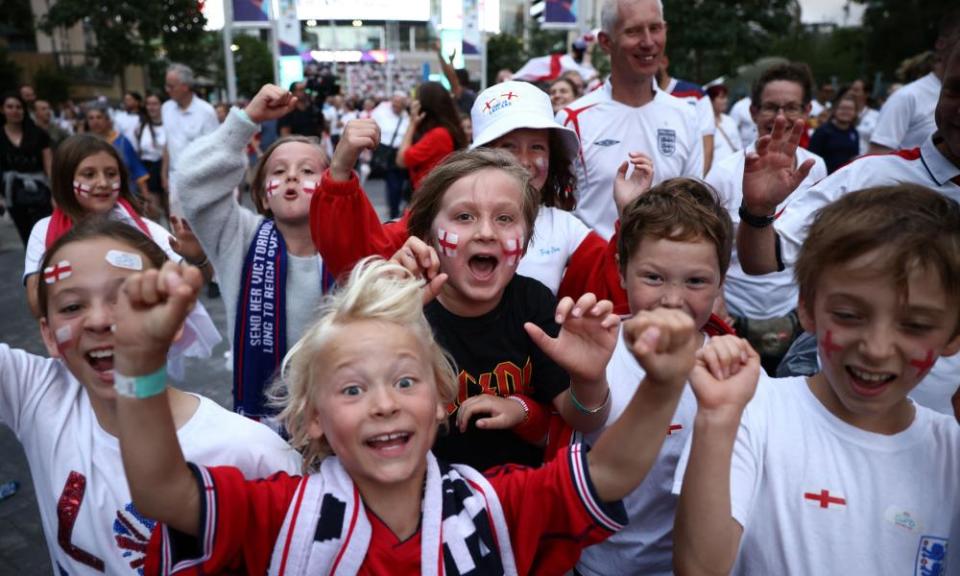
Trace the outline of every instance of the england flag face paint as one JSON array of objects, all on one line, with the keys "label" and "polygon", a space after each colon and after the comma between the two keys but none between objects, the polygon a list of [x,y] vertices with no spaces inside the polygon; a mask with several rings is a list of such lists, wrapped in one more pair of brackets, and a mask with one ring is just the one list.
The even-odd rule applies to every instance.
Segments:
[{"label": "england flag face paint", "polygon": [[115,267],[128,270],[139,271],[143,270],[143,263],[140,255],[124,251],[112,249],[108,251],[105,257],[106,261]]},{"label": "england flag face paint", "polygon": [[510,266],[515,266],[518,264],[519,260],[522,255],[523,237],[520,237],[507,239],[502,241],[503,252],[506,259],[506,264]]},{"label": "england flag face paint", "polygon": [[75,180],[73,183],[73,190],[76,196],[83,198],[89,198],[92,190],[91,186],[87,185]]},{"label": "england flag face paint", "polygon": [[437,236],[437,241],[439,250],[442,255],[450,257],[455,257],[457,253],[458,242],[459,238],[457,234],[443,229],[438,229]]},{"label": "england flag face paint", "polygon": [[55,337],[58,344],[62,347],[64,346],[72,340],[72,329],[70,325],[62,326],[55,331]]},{"label": "england flag face paint", "polygon": [[270,179],[267,184],[265,190],[268,198],[272,197],[276,194],[280,193],[282,185],[282,181],[279,179]]},{"label": "england flag face paint", "polygon": [[301,185],[301,189],[303,193],[310,195],[314,194],[318,189],[319,184],[317,181],[303,180]]},{"label": "england flag face paint", "polygon": [[121,184],[119,180],[118,180],[111,182],[111,192],[115,194],[119,194],[121,188]]},{"label": "england flag face paint", "polygon": [[46,284],[52,284],[70,277],[72,274],[72,268],[70,262],[66,260],[62,260],[55,265],[45,268],[43,272],[44,280]]}]

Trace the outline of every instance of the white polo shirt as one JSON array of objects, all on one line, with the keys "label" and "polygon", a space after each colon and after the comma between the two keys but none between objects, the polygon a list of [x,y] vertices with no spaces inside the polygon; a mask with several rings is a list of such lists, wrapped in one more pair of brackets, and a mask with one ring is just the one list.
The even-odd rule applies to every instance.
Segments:
[{"label": "white polo shirt", "polygon": [[613,197],[613,184],[619,164],[628,159],[628,152],[643,152],[654,160],[654,184],[679,176],[702,178],[703,155],[702,136],[694,113],[689,105],[659,90],[655,90],[653,99],[641,107],[632,107],[613,100],[611,83],[608,79],[601,87],[572,103],[557,113],[557,121],[574,129],[580,138],[581,146],[579,157],[575,163],[578,182],[578,204],[575,213],[586,224],[607,240],[612,236],[617,213]]},{"label": "white polo shirt", "polygon": [[871,138],[871,142],[892,149],[907,149],[921,146],[926,139],[936,131],[934,113],[938,100],[941,87],[941,80],[931,72],[925,76],[897,90],[886,102],[882,108]]},{"label": "white polo shirt", "polygon": [[163,126],[166,134],[171,173],[176,171],[183,153],[191,142],[202,136],[213,132],[220,126],[214,109],[210,104],[195,94],[189,106],[184,110],[173,100],[166,101],[162,106],[161,110]]},{"label": "white polo shirt", "polygon": [[[943,194],[956,201],[960,201],[960,186],[950,180],[960,175],[960,167],[949,161],[936,147],[932,137],[928,137],[921,147],[888,154],[871,155],[859,158],[814,185],[802,196],[790,202],[774,225],[779,235],[782,261],[788,269],[794,266],[801,245],[817,210],[849,192],[875,186],[909,183],[921,185]],[[918,403],[944,413],[953,414],[950,399],[960,385],[960,354],[950,357],[941,357],[931,371],[911,394]]]},{"label": "white polo shirt", "polygon": [[[793,268],[760,276],[746,274],[741,267],[735,245],[724,284],[724,294],[727,306],[732,314],[753,319],[763,319],[784,316],[797,306],[799,291],[793,277]],[[728,211],[736,229],[740,222],[739,209],[742,203],[742,190],[745,159],[746,154],[755,150],[752,144],[748,149],[739,151],[732,155],[715,162],[705,180],[717,191],[722,204]],[[798,166],[808,159],[815,159],[815,164],[806,178],[800,185],[776,210],[780,213],[791,204],[799,200],[813,184],[827,176],[826,165],[821,157],[803,148],[797,148],[796,161]]]}]

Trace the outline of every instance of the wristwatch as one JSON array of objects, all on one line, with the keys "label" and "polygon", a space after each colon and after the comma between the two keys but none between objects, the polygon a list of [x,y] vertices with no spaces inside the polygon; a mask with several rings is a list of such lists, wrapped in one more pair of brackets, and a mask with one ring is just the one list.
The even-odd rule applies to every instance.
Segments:
[{"label": "wristwatch", "polygon": [[749,226],[749,227],[761,229],[770,226],[775,220],[775,215],[765,215],[761,216],[755,215],[749,212],[745,204],[741,204],[739,211],[739,216],[742,222]]}]

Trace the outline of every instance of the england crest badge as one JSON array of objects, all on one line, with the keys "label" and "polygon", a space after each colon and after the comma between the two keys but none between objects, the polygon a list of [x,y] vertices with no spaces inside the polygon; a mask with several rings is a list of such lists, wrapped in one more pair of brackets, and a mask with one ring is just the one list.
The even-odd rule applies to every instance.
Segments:
[{"label": "england crest badge", "polygon": [[915,576],[940,576],[946,574],[948,543],[947,539],[933,536],[923,535],[920,538],[915,568]]},{"label": "england crest badge", "polygon": [[658,149],[660,153],[666,156],[671,156],[674,154],[676,147],[676,132],[672,129],[657,129],[657,137]]}]

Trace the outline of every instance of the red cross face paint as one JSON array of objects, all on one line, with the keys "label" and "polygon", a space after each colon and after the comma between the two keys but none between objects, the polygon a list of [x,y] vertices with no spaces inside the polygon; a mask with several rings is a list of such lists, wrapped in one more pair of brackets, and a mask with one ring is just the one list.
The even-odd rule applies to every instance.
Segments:
[{"label": "red cross face paint", "polygon": [[308,180],[304,180],[301,184],[301,190],[304,194],[311,195],[315,194],[318,189],[319,183],[316,181]]},{"label": "red cross face paint", "polygon": [[270,179],[267,184],[265,188],[266,193],[268,197],[272,197],[281,191],[282,183],[281,179]]},{"label": "red cross face paint", "polygon": [[73,333],[71,325],[65,325],[58,328],[54,332],[58,350],[62,356],[65,352],[66,348],[70,346],[73,342]]},{"label": "red cross face paint", "polygon": [[112,193],[116,194],[120,194],[119,193],[121,189],[121,185],[120,181],[114,181],[113,183],[112,181],[110,188]]},{"label": "red cross face paint", "polygon": [[442,256],[455,257],[457,253],[457,248],[459,239],[457,233],[449,232],[441,228],[442,229],[438,229],[437,238],[438,250]]},{"label": "red cross face paint", "polygon": [[72,274],[72,267],[69,261],[65,260],[61,260],[56,265],[45,268],[43,274],[44,280],[46,284],[52,284],[70,277]]},{"label": "red cross face paint", "polygon": [[842,347],[833,342],[833,336],[831,330],[827,330],[825,336],[820,343],[823,354],[829,360],[835,352],[842,350]]},{"label": "red cross face paint", "polygon": [[910,365],[914,367],[917,371],[917,377],[921,379],[927,375],[934,365],[936,361],[934,351],[932,350],[927,350],[926,354],[923,359],[915,359],[910,361]]},{"label": "red cross face paint", "polygon": [[516,266],[518,263],[523,251],[523,236],[504,240],[502,243],[505,262],[508,266]]},{"label": "red cross face paint", "polygon": [[76,196],[80,198],[89,198],[92,190],[91,186],[86,185],[78,181],[73,181],[73,190]]}]

